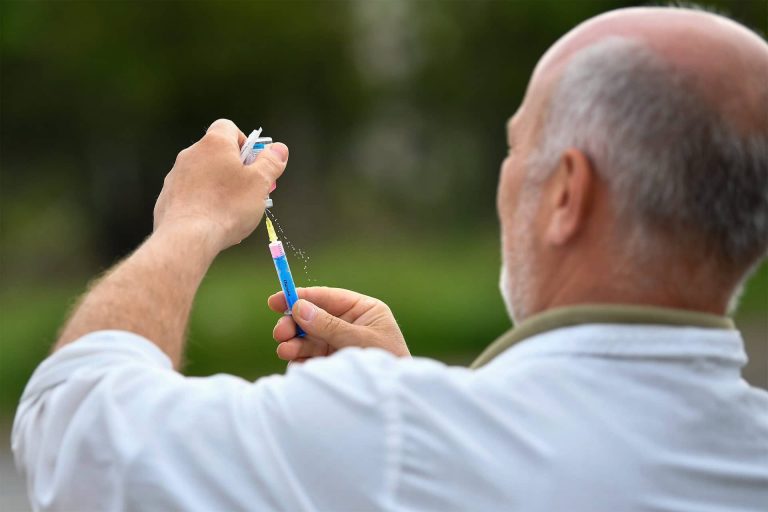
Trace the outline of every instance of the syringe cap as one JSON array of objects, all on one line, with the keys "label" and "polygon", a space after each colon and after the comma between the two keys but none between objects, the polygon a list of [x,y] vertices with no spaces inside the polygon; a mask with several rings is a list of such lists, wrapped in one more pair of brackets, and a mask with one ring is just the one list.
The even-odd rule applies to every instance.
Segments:
[{"label": "syringe cap", "polygon": [[273,139],[270,137],[259,137],[252,141],[252,145],[254,146],[259,145],[265,145],[273,143]]}]

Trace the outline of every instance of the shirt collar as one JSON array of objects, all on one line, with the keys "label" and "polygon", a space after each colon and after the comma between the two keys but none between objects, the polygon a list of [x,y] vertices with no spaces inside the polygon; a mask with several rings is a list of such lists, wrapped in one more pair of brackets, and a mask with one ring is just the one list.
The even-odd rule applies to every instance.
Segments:
[{"label": "shirt collar", "polygon": [[530,317],[505,333],[487,347],[473,363],[470,367],[476,369],[486,364],[500,354],[520,341],[552,330],[585,324],[654,325],[661,326],[694,327],[709,329],[735,330],[735,326],[732,320],[727,317],[695,311],[649,306],[614,304],[585,304],[552,309]]}]

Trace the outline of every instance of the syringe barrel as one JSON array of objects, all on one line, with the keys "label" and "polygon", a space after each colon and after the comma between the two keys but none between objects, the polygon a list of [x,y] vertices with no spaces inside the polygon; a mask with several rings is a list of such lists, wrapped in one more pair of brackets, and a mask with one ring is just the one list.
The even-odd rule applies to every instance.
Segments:
[{"label": "syringe barrel", "polygon": [[[281,288],[285,296],[288,309],[285,314],[291,315],[293,306],[299,299],[282,243],[279,240],[269,244],[269,247],[279,279]],[[297,337],[304,337],[304,332],[297,324]]]}]

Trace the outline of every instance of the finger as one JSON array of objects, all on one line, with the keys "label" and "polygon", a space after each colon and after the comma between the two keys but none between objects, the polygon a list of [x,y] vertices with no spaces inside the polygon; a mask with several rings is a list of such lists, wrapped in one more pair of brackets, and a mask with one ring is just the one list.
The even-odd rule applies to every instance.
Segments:
[{"label": "finger", "polygon": [[276,349],[276,353],[278,357],[283,360],[289,361],[293,360],[297,358],[300,350],[302,342],[294,340],[279,343]]},{"label": "finger", "polygon": [[291,317],[286,315],[279,319],[273,330],[273,337],[278,343],[286,341],[297,336],[296,324]]},{"label": "finger", "polygon": [[279,344],[276,351],[278,356],[282,359],[286,360],[303,359],[326,356],[331,350],[328,344],[322,341],[305,338],[295,338]]},{"label": "finger", "polygon": [[248,167],[255,170],[268,179],[270,185],[276,181],[282,174],[285,169],[289,155],[288,147],[284,144],[278,142],[270,144],[267,149],[260,152],[254,161]]},{"label": "finger", "polygon": [[329,346],[325,342],[318,340],[293,338],[293,339],[280,343],[277,348],[276,352],[279,358],[285,360],[306,359],[306,358],[326,356],[329,352]]},{"label": "finger", "polygon": [[386,306],[377,299],[355,292],[346,289],[325,287],[311,287],[305,289],[304,293],[299,293],[299,297],[305,299],[322,308],[332,315],[336,316],[351,323],[354,322],[365,313],[378,305]]},{"label": "finger", "polygon": [[[349,311],[362,299],[368,297],[359,293],[344,289],[325,287],[305,287],[303,288],[297,288],[297,293],[300,298],[307,300],[321,307],[331,314],[336,316],[340,316]],[[281,313],[287,311],[287,304],[283,292],[281,291],[274,294],[268,298],[268,306],[274,311]]]},{"label": "finger", "polygon": [[236,125],[231,121],[227,119],[218,119],[212,123],[206,131],[206,135],[210,135],[219,136],[228,141],[229,141],[239,149],[243,142],[240,142],[242,133]]},{"label": "finger", "polygon": [[306,332],[308,337],[325,341],[329,345],[336,349],[348,346],[354,340],[359,341],[360,335],[358,331],[359,326],[355,326],[336,316],[330,314],[321,308],[304,299],[300,299],[293,307],[293,320]]},{"label": "finger", "polygon": [[[307,300],[321,307],[331,314],[349,322],[353,322],[368,310],[380,303],[377,299],[346,289],[326,287],[306,287],[297,289],[297,293],[300,298]],[[268,307],[277,313],[285,313],[288,308],[283,291],[274,294],[268,298]]]},{"label": "finger", "polygon": [[267,301],[267,304],[270,309],[278,313],[285,313],[288,309],[284,294],[282,291],[280,291],[270,296]]},{"label": "finger", "polygon": [[[377,299],[345,289],[325,287],[296,288],[298,296],[319,306],[331,314],[349,322],[353,321],[377,303]],[[283,291],[274,294],[268,298],[268,307],[277,313],[285,313],[288,308]]]}]

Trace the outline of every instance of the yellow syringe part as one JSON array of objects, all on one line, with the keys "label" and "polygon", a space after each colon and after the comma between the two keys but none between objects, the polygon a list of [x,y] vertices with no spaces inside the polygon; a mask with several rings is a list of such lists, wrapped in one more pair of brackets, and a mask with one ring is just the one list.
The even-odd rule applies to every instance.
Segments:
[{"label": "yellow syringe part", "polygon": [[270,242],[277,242],[278,240],[277,236],[272,223],[269,218],[270,217],[265,217],[267,231]]}]

